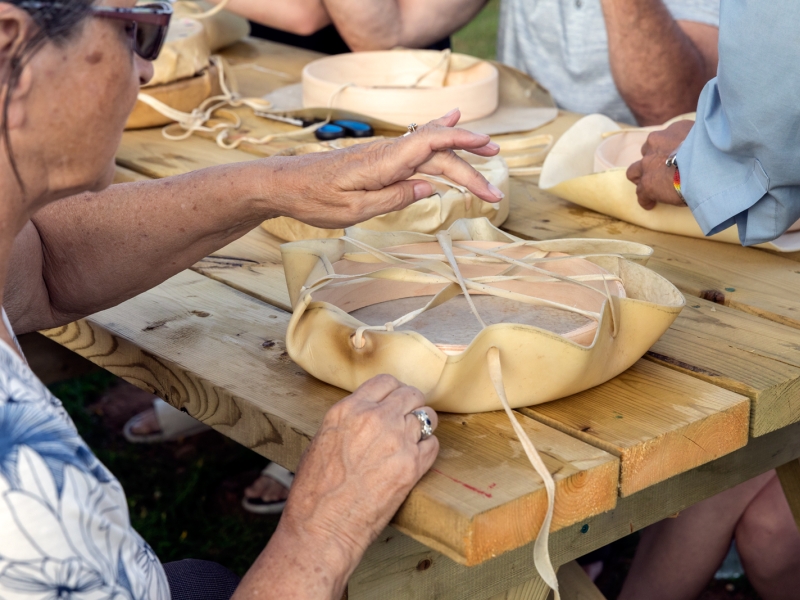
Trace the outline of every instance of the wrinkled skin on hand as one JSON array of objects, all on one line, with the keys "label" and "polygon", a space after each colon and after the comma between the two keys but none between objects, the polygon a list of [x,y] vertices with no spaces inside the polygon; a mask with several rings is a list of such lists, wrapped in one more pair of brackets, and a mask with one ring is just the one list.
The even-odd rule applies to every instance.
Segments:
[{"label": "wrinkled skin on hand", "polygon": [[358,145],[342,150],[291,157],[274,157],[270,159],[281,173],[279,190],[271,190],[272,195],[286,199],[279,204],[282,216],[289,216],[314,226],[326,228],[344,228],[377,216],[404,208],[415,201],[431,195],[434,189],[429,182],[407,179],[417,173],[446,177],[467,188],[478,197],[489,202],[498,202],[503,195],[464,160],[455,154],[454,150],[465,150],[480,156],[489,157],[499,153],[499,147],[490,141],[489,136],[454,128],[460,117],[460,111],[454,110],[446,116],[431,122],[407,136]]},{"label": "wrinkled skin on hand", "polygon": [[650,134],[642,148],[643,158],[630,166],[627,171],[627,177],[636,185],[639,204],[646,210],[651,210],[658,203],[686,206],[677,193],[673,185],[675,167],[667,167],[665,163],[670,154],[676,150],[686,137],[694,123],[693,121],[681,120],[660,131],[656,131]]},{"label": "wrinkled skin on hand", "polygon": [[430,407],[424,407],[424,397],[419,390],[402,384],[391,375],[380,375],[364,383],[352,394],[331,408],[301,462],[280,525],[304,532],[303,536],[340,545],[339,551],[355,565],[371,542],[379,535],[419,479],[429,470],[438,452],[439,444],[435,435],[420,442],[421,429],[419,419],[409,412],[423,407],[430,417],[434,430],[438,422],[436,414]]}]

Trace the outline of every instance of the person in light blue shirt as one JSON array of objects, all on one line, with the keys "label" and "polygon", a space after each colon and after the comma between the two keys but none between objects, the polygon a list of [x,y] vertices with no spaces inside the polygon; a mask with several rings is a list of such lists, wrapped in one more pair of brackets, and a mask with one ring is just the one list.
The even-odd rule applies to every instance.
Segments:
[{"label": "person in light blue shirt", "polygon": [[[640,204],[648,209],[658,202],[689,206],[705,235],[711,235],[737,224],[742,245],[750,245],[771,241],[782,234],[800,218],[800,45],[796,26],[800,21],[800,3],[790,0],[759,1],[727,0],[722,3],[720,18],[718,75],[706,85],[699,99],[696,123],[683,122],[649,136],[643,160],[632,165],[628,172],[629,178],[636,183]],[[665,160],[675,149],[682,199],[673,186],[674,167],[665,168]]]},{"label": "person in light blue shirt", "polygon": [[[721,10],[718,76],[705,86],[699,101],[696,122],[683,121],[648,136],[642,160],[629,167],[628,176],[636,184],[640,204],[649,210],[659,202],[689,206],[706,236],[736,225],[743,246],[775,240],[800,218],[800,44],[796,28],[800,20],[800,4],[795,0],[724,0]],[[667,519],[646,529],[619,600],[670,600],[695,598],[703,591],[734,540],[748,579],[763,600],[794,599],[800,594],[800,535],[778,478],[773,470],[689,508],[674,519]],[[664,165],[670,155],[675,155],[677,167]],[[677,168],[680,191],[672,183]]]}]

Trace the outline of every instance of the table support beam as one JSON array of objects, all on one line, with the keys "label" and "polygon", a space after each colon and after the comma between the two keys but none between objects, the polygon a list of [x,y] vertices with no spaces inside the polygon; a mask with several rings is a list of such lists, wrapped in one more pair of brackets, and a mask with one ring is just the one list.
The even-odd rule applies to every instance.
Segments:
[{"label": "table support beam", "polygon": [[800,460],[796,459],[777,467],[776,470],[785,495],[789,504],[797,526],[800,530]]}]

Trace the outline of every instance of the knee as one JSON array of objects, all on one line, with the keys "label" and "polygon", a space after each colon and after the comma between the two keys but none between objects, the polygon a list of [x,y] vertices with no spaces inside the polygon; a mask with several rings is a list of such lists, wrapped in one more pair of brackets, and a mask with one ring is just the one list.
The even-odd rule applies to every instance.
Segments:
[{"label": "knee", "polygon": [[800,535],[790,512],[781,510],[764,510],[764,506],[751,506],[745,512],[736,528],[735,536],[739,552],[749,577],[767,581],[772,580],[796,562],[797,558],[792,550],[796,550]]},{"label": "knee", "polygon": [[751,553],[763,552],[774,546],[775,540],[785,529],[788,524],[794,527],[794,523],[784,523],[780,516],[771,511],[755,510],[751,506],[743,514],[736,528],[736,535],[737,545]]}]

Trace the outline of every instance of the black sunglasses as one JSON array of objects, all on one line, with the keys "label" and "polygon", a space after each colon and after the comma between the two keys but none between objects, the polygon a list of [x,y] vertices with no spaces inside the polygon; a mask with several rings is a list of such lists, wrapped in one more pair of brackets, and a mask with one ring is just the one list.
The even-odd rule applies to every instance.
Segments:
[{"label": "black sunglasses", "polygon": [[[89,9],[95,17],[127,21],[133,24],[133,50],[145,60],[152,61],[158,57],[166,37],[168,28],[173,11],[172,5],[167,2],[156,2],[127,8],[98,6],[93,6]],[[63,6],[59,4],[32,1],[30,2],[22,2],[19,6],[26,9],[39,9]]]}]

